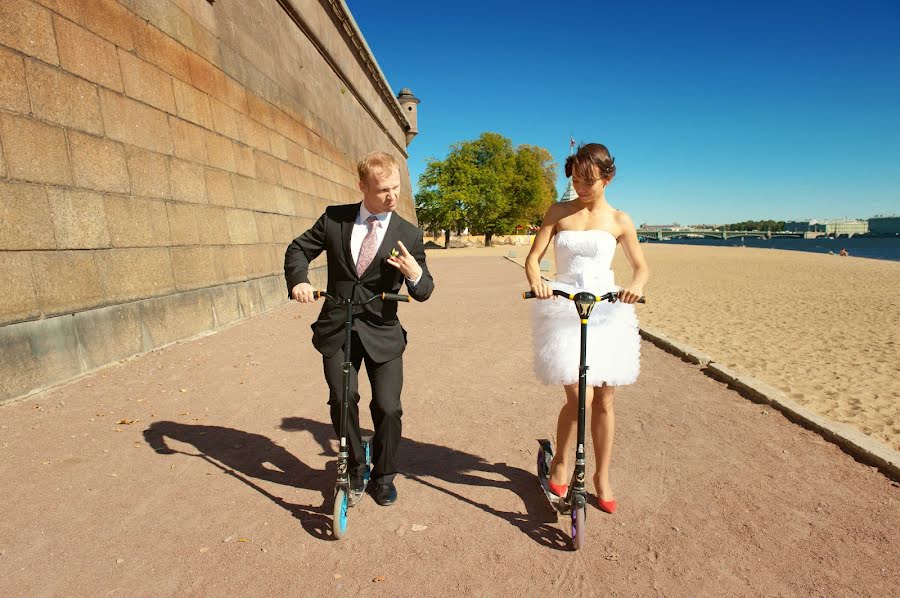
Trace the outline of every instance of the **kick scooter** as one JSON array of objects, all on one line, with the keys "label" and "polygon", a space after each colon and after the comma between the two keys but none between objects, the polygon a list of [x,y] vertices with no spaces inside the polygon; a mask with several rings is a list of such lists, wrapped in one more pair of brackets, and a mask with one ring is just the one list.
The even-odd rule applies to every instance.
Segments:
[{"label": "kick scooter", "polygon": [[[548,500],[556,511],[571,518],[571,539],[575,551],[584,545],[586,519],[585,478],[585,422],[587,375],[586,354],[588,321],[595,304],[604,301],[615,303],[618,299],[618,292],[608,292],[598,297],[588,292],[570,293],[554,289],[553,295],[565,298],[574,302],[581,321],[577,434],[575,469],[565,497],[559,497],[549,489],[550,466],[553,455],[552,442],[547,439],[540,439],[537,460],[537,473],[542,488]],[[523,293],[523,299],[535,298],[535,294],[531,291]],[[646,303],[646,299],[642,296],[637,303]]]},{"label": "kick scooter", "polygon": [[351,486],[349,471],[349,449],[346,432],[346,426],[350,397],[351,343],[353,316],[353,308],[367,304],[376,299],[386,301],[409,302],[409,297],[405,295],[386,293],[377,294],[366,300],[353,301],[348,299],[336,298],[322,291],[314,291],[314,298],[324,297],[339,306],[346,306],[344,357],[342,364],[342,375],[343,389],[341,398],[340,441],[337,468],[337,478],[335,486],[335,497],[333,509],[333,532],[336,539],[341,539],[346,535],[348,523],[348,508],[354,506],[363,495],[371,474],[371,436],[361,438],[361,444],[364,455],[365,465],[362,490],[354,491]]}]

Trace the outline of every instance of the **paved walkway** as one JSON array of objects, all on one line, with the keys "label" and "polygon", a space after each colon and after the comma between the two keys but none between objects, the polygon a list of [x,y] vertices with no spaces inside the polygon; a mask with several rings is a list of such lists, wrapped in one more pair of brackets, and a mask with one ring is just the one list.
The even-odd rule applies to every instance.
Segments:
[{"label": "paved walkway", "polygon": [[400,306],[409,333],[399,503],[383,509],[367,498],[351,512],[348,538],[334,542],[329,531],[335,455],[319,359],[308,341],[316,307],[293,304],[215,334],[153,352],[21,402],[0,407],[0,480],[5,504],[0,519],[0,596],[326,595],[495,596],[567,595],[657,596],[888,596],[900,586],[900,491],[883,476],[768,408],[747,401],[688,365],[645,342],[639,383],[617,391],[617,434],[612,476],[621,510],[612,517],[590,507],[585,549],[568,551],[566,525],[547,508],[533,476],[536,438],[551,436],[562,390],[538,385],[531,374],[529,305],[518,298],[525,281],[520,267],[499,257],[435,257],[431,261],[438,288],[429,303]]}]

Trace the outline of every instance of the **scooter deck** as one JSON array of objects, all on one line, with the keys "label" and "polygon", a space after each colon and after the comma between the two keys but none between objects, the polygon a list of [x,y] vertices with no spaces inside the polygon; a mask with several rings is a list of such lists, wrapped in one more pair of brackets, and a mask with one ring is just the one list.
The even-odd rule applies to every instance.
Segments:
[{"label": "scooter deck", "polygon": [[363,486],[362,490],[358,492],[351,490],[348,494],[348,506],[353,507],[359,502],[365,493],[370,478],[371,468],[371,444],[372,436],[365,436],[361,438],[361,443],[364,448],[366,455],[366,466],[363,477]]},{"label": "scooter deck", "polygon": [[538,479],[547,499],[551,504],[555,508],[561,512],[564,512],[563,497],[559,497],[550,490],[549,485],[549,479],[542,476]]},{"label": "scooter deck", "polygon": [[365,493],[366,489],[366,484],[364,484],[363,490],[358,492],[351,490],[348,496],[348,506],[351,507],[355,506],[361,499]]},{"label": "scooter deck", "polygon": [[[570,506],[565,503],[565,497],[560,497],[551,491],[549,485],[549,475],[543,475],[539,470],[537,478],[548,501],[554,509],[563,514],[570,512]],[[547,439],[539,439],[538,441],[545,454],[552,456],[553,453],[551,441]]]}]

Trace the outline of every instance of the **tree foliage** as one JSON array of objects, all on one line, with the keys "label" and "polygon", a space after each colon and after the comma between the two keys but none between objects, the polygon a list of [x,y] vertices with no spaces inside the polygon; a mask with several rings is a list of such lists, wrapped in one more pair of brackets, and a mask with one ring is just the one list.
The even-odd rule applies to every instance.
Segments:
[{"label": "tree foliage", "polygon": [[784,230],[785,225],[785,221],[765,220],[758,221],[746,221],[724,225],[717,227],[719,230],[734,231],[764,231],[779,232]]},{"label": "tree foliage", "polygon": [[555,183],[556,167],[549,152],[544,148],[528,145],[514,147],[509,139],[496,133],[486,132],[476,139],[453,144],[445,160],[430,159],[418,182],[419,192],[415,195],[417,216],[421,225],[430,230],[459,231],[467,227],[472,233],[485,235],[487,245],[494,234],[513,234],[517,228],[539,223],[543,214],[556,197]]}]

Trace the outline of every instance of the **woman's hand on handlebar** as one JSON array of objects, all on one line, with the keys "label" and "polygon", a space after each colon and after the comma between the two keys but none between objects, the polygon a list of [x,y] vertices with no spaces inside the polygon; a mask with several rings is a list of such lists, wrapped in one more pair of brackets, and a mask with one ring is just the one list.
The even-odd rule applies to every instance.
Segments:
[{"label": "woman's hand on handlebar", "polygon": [[629,287],[624,288],[618,293],[619,301],[629,304],[633,304],[639,301],[643,295],[642,288],[629,286]]},{"label": "woman's hand on handlebar", "polygon": [[310,303],[315,301],[316,299],[314,295],[315,289],[311,284],[305,283],[300,283],[292,288],[291,295],[292,299],[301,303]]},{"label": "woman's hand on handlebar", "polygon": [[531,285],[531,290],[534,294],[535,298],[542,299],[547,299],[553,297],[553,289],[546,281],[542,280],[536,284]]}]

